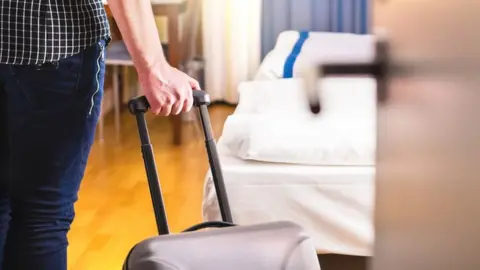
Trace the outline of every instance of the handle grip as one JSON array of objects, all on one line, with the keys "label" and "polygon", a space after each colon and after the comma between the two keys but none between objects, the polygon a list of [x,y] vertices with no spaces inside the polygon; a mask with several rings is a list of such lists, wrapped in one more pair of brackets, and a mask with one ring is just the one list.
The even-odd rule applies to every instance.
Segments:
[{"label": "handle grip", "polygon": [[[150,109],[150,105],[146,97],[144,96],[139,96],[130,100],[128,104],[128,107],[131,114],[145,113]],[[199,107],[205,105],[209,105],[210,103],[210,97],[205,91],[201,90],[194,90],[192,91],[193,99],[193,104],[195,107]]]}]

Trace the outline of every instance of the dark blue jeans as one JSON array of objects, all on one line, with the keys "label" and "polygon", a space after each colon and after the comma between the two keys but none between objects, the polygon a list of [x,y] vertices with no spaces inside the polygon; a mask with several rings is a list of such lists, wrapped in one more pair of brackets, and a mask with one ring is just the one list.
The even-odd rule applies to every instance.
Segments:
[{"label": "dark blue jeans", "polygon": [[78,54],[60,61],[39,66],[24,66],[0,65],[0,270],[67,270],[67,233],[74,218],[74,204],[77,199],[77,194],[84,172],[89,152],[93,142],[103,94],[105,42],[102,41]]}]

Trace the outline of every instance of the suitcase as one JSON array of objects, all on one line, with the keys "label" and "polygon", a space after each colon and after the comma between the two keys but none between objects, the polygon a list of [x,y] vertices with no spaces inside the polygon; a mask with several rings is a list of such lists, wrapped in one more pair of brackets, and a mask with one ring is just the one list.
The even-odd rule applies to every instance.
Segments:
[{"label": "suitcase", "polygon": [[198,108],[204,135],[207,153],[222,217],[222,221],[205,222],[191,227],[178,234],[170,234],[152,148],[144,115],[150,109],[147,99],[143,96],[132,99],[128,105],[130,112],[136,117],[145,167],[159,235],[140,242],[131,249],[123,265],[123,270],[244,270],[321,270],[312,241],[300,226],[290,221],[284,221],[244,226],[236,226],[233,222],[220,164],[210,123],[207,106],[211,103],[208,94],[200,90],[193,91],[194,107]]}]

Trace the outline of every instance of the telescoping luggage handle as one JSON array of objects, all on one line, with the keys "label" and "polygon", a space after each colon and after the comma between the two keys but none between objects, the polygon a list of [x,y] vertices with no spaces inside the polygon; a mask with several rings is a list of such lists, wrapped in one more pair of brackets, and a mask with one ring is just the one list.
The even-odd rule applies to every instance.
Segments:
[{"label": "telescoping luggage handle", "polygon": [[[169,230],[163,198],[151,143],[145,118],[145,113],[148,112],[150,106],[145,95],[131,99],[128,105],[130,113],[136,116],[138,128],[141,144],[141,148],[144,162],[157,225],[158,234],[169,234]],[[192,227],[184,231],[192,231],[209,227],[223,227],[233,225],[231,213],[220,163],[213,134],[207,107],[210,103],[210,98],[208,94],[201,90],[193,90],[194,106],[199,108],[200,117],[205,138],[205,142],[212,175],[214,183],[223,222],[206,222]]]}]

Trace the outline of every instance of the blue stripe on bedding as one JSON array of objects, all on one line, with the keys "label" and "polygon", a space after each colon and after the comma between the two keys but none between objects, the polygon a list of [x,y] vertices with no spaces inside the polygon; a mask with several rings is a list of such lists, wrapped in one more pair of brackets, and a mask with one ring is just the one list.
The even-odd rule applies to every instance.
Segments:
[{"label": "blue stripe on bedding", "polygon": [[367,0],[361,0],[361,5],[360,9],[361,15],[361,28],[360,33],[364,34],[368,33],[368,26],[367,26],[369,18],[368,17],[368,5]]},{"label": "blue stripe on bedding", "polygon": [[338,32],[343,32],[343,2],[342,0],[338,0],[337,5],[338,3],[337,12],[337,16]]},{"label": "blue stripe on bedding", "polygon": [[297,58],[300,53],[305,42],[308,38],[309,36],[309,32],[305,31],[301,31],[300,33],[299,31],[299,37],[291,52],[285,61],[283,78],[292,78],[293,76],[293,72],[295,63]]}]

